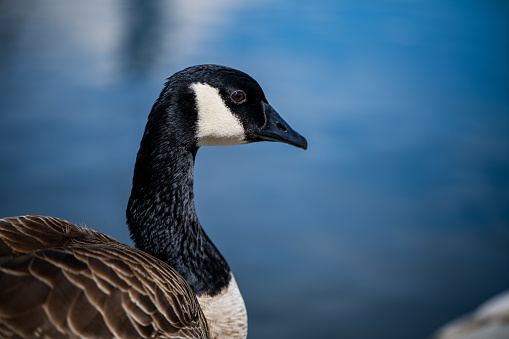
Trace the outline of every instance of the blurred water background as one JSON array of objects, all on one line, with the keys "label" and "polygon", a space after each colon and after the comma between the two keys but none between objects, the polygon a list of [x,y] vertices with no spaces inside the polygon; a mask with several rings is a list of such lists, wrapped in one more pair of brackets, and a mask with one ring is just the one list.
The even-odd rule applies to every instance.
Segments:
[{"label": "blurred water background", "polygon": [[248,306],[250,338],[383,338],[400,339],[425,338],[442,324],[472,309],[487,298],[509,287],[509,19],[508,1],[330,0],[188,1],[106,0],[72,1],[0,0],[0,216],[36,214],[56,216],[93,228],[130,244],[125,222],[125,208],[130,191],[135,156],[149,110],[169,75],[192,64],[217,63],[241,69],[259,81],[272,105],[295,129],[308,138],[309,148],[306,152],[283,144],[265,143],[242,146],[202,148],[197,155],[195,190],[201,224],[230,263]]}]

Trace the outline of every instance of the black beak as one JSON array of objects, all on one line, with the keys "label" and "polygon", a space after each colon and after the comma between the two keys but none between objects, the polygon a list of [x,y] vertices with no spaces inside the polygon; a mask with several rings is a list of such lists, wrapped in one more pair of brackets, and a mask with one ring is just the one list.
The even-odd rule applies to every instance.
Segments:
[{"label": "black beak", "polygon": [[256,141],[269,141],[282,142],[307,150],[307,143],[306,139],[290,127],[269,104],[263,103],[266,117],[266,123],[261,129],[254,133],[255,135]]}]

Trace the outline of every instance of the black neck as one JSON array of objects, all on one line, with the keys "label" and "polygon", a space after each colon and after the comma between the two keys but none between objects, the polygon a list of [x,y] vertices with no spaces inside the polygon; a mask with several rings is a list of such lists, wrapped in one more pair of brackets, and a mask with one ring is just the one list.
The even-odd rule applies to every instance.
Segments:
[{"label": "black neck", "polygon": [[[182,138],[171,133],[179,128],[171,128],[171,112],[157,112],[157,103],[151,113],[137,157],[134,174],[132,190],[127,209],[127,222],[134,242],[137,248],[166,262],[181,274],[191,286],[197,295],[215,295],[229,283],[230,271],[228,264],[210,240],[200,225],[195,211],[193,187],[194,160],[197,149],[194,145],[189,148],[182,144]],[[162,115],[170,115],[169,119],[162,117]]]}]

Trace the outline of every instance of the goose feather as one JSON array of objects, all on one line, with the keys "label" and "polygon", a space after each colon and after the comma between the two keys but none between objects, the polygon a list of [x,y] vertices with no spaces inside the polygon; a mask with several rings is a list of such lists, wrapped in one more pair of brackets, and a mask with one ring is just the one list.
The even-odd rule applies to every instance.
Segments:
[{"label": "goose feather", "polygon": [[[107,235],[52,217],[32,216],[0,218],[0,338],[26,338],[35,335],[47,338],[89,338],[100,332],[103,337],[125,338],[130,337],[155,338],[209,338],[208,326],[195,295],[184,279],[167,264],[143,252],[120,243]],[[24,321],[28,316],[32,321]]]}]

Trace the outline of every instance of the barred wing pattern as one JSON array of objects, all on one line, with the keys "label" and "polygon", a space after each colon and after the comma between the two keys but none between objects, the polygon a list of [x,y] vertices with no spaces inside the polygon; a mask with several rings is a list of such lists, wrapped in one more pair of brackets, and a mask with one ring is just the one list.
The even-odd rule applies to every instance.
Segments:
[{"label": "barred wing pattern", "polygon": [[29,337],[60,338],[209,338],[208,326],[195,295],[185,280],[167,264],[143,252],[119,243],[106,235],[56,218],[35,216],[0,218],[0,338],[25,338]]}]

